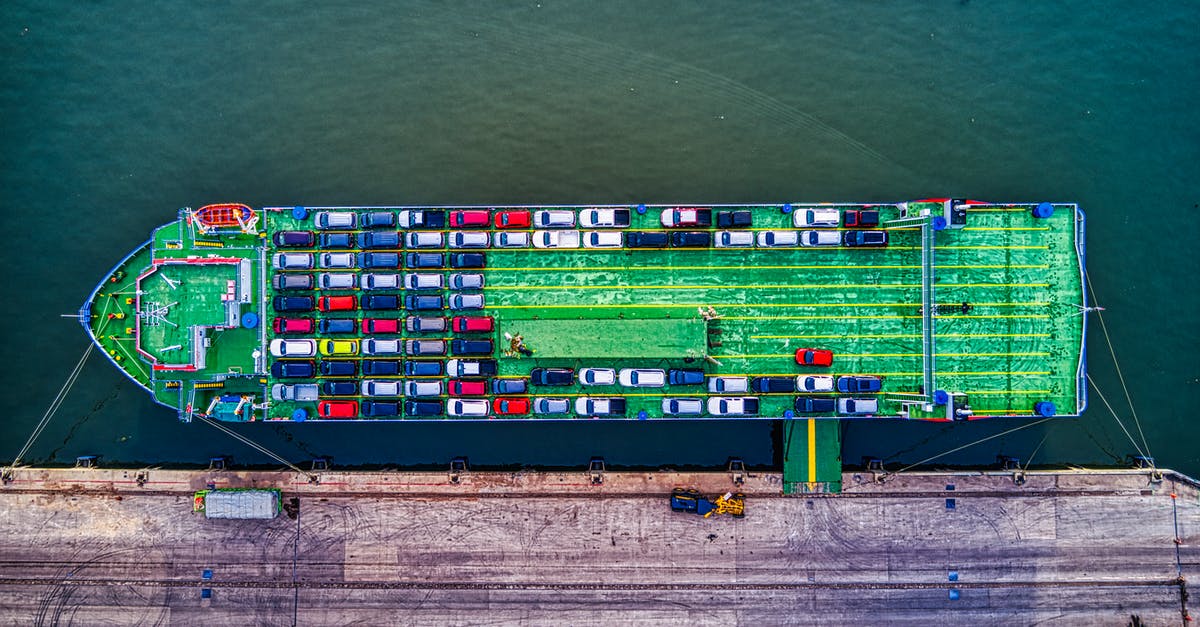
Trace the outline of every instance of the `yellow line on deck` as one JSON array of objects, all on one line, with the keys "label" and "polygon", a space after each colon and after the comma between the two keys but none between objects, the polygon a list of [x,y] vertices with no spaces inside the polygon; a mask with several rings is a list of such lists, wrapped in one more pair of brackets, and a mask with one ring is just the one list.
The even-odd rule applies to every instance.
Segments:
[{"label": "yellow line on deck", "polygon": [[1044,231],[1049,230],[1050,227],[964,227],[963,230],[972,231]]},{"label": "yellow line on deck", "polygon": [[[937,353],[934,357],[1041,357],[1050,356],[1050,352],[1030,352],[1026,353]],[[784,354],[732,354],[712,355],[713,358],[721,359],[725,358],[756,359],[794,358],[794,353],[786,353]],[[922,353],[856,354],[846,354],[838,353],[837,358],[862,358],[895,357],[912,358],[921,357]]]},{"label": "yellow line on deck", "polygon": [[1049,390],[979,390],[975,391],[964,392],[969,395],[982,395],[1031,394],[1048,394],[1053,393]]},{"label": "yellow line on deck", "polygon": [[[663,290],[737,289],[877,289],[890,288],[911,289],[920,288],[922,284],[771,284],[749,285],[605,285],[542,285],[538,286],[526,285],[486,285],[483,290],[538,290],[601,289],[642,290],[646,289]],[[1003,284],[979,283],[981,284],[939,284],[937,287],[982,288],[1049,287],[1047,283],[1023,283]]]},{"label": "yellow line on deck", "polygon": [[[851,334],[817,335],[750,335],[748,339],[828,339],[833,338],[866,339],[913,338],[921,338],[922,334]],[[938,338],[952,337],[965,338],[1011,337],[1048,337],[1052,334],[988,334],[937,334]]]},{"label": "yellow line on deck", "polygon": [[[583,273],[588,272],[624,271],[642,270],[646,271],[665,270],[734,270],[757,269],[919,269],[921,265],[831,265],[827,264],[811,265],[743,265],[696,265],[674,266],[595,266],[579,268],[563,267],[491,267],[471,270],[475,272],[522,271],[535,271],[539,272],[554,271]],[[936,265],[940,269],[1049,269],[1049,264],[973,264],[971,265]]]},{"label": "yellow line on deck", "polygon": [[812,483],[816,481],[816,420],[811,418],[807,420],[808,450],[808,482]]}]

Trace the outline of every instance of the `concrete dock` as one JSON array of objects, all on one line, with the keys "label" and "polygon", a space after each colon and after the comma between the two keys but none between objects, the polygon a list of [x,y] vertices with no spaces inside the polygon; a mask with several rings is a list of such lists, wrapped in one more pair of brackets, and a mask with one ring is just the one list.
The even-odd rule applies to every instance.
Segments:
[{"label": "concrete dock", "polygon": [[[337,625],[507,624],[590,625],[625,623],[739,624],[1127,624],[1136,616],[1146,624],[1184,624],[1188,606],[1186,580],[1200,574],[1200,492],[1190,479],[1166,471],[1159,481],[1147,471],[1028,472],[1019,484],[1011,473],[916,473],[887,476],[847,472],[840,495],[783,496],[779,473],[748,473],[739,487],[728,473],[604,473],[597,484],[588,473],[462,473],[455,483],[447,473],[323,472],[316,484],[292,472],[253,472],[27,468],[16,470],[0,490],[0,623],[16,625],[82,624]],[[191,493],[207,487],[281,487],[290,511],[271,521],[210,520],[192,513]],[[695,487],[712,496],[735,488],[746,494],[746,518],[704,518],[670,511],[666,496],[676,486]]]}]

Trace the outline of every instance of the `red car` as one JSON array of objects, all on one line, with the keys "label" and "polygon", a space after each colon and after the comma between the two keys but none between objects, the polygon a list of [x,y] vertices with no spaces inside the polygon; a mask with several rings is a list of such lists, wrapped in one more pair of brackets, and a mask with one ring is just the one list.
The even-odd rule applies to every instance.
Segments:
[{"label": "red car", "polygon": [[374,319],[368,318],[362,320],[361,329],[364,334],[398,334],[401,332],[400,325],[401,321],[398,319]]},{"label": "red car", "polygon": [[488,226],[490,219],[490,215],[488,210],[463,210],[451,212],[449,221],[451,227],[471,227]]},{"label": "red car", "polygon": [[322,401],[318,403],[317,409],[318,415],[322,418],[353,418],[358,416],[358,401]]},{"label": "red car", "polygon": [[795,359],[798,364],[804,366],[819,366],[826,367],[831,366],[833,357],[833,351],[826,349],[803,348],[796,350]]},{"label": "red car", "polygon": [[487,394],[487,385],[486,381],[451,380],[449,383],[449,395],[454,396],[480,396]]},{"label": "red car", "polygon": [[844,223],[846,227],[854,228],[871,227],[876,227],[879,223],[879,211],[875,210],[861,209],[849,209],[844,212]]},{"label": "red car", "polygon": [[531,224],[531,212],[524,210],[510,210],[508,211],[499,211],[495,216],[494,223],[496,228],[529,228]]},{"label": "red car", "polygon": [[356,309],[356,300],[354,296],[324,296],[318,299],[318,309],[323,312],[338,311],[346,311]]},{"label": "red car", "polygon": [[452,327],[455,332],[465,333],[466,332],[492,332],[494,329],[494,318],[490,317],[473,317],[457,316],[452,319]]},{"label": "red car", "polygon": [[280,318],[278,317],[273,319],[273,327],[276,334],[310,334],[314,332],[315,324],[314,320],[310,318]]},{"label": "red car", "polygon": [[524,398],[510,398],[500,397],[493,400],[492,409],[497,414],[506,415],[529,414],[530,407],[530,403],[528,399]]}]

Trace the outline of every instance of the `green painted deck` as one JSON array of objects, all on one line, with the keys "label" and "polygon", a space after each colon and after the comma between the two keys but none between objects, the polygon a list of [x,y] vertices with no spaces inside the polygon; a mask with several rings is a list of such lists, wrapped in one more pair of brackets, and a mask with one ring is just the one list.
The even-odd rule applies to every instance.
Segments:
[{"label": "green painted deck", "polygon": [[[500,378],[523,378],[534,368],[699,368],[708,376],[875,375],[883,378],[882,393],[865,395],[879,400],[879,417],[948,421],[953,407],[932,404],[934,389],[949,392],[976,417],[1035,414],[1035,402],[1052,401],[1060,414],[1076,414],[1086,405],[1083,356],[1082,215],[1074,205],[1058,204],[1048,219],[1033,217],[1030,204],[969,206],[964,227],[932,231],[930,217],[913,218],[924,210],[940,213],[942,203],[876,204],[891,240],[887,248],[830,247],[613,249],[485,249],[487,268],[462,271],[484,274],[484,311],[433,313],[494,316],[496,354]],[[272,402],[269,345],[274,336],[271,276],[277,272],[321,273],[326,270],[277,270],[271,235],[281,230],[314,230],[313,217],[296,219],[289,208],[263,208],[256,232],[199,236],[185,211],[114,269],[82,310],[85,326],[112,361],[165,405],[178,408],[183,419],[205,412],[218,394],[254,405],[251,420],[291,420],[298,409],[316,418],[315,403]],[[802,415],[786,422],[785,469],[791,491],[834,489],[840,467],[839,424],[833,412],[809,421]],[[528,389],[527,398],[624,397],[628,407],[622,418],[664,419],[661,408],[664,398],[708,398],[706,386],[635,388],[572,386]],[[795,229],[781,205],[713,206],[713,212],[738,209],[752,212],[752,232]],[[745,393],[761,402],[755,418],[790,418],[797,392]],[[835,354],[832,368],[801,368],[793,358],[798,348],[826,348]],[[283,314],[311,318],[405,318],[405,310]],[[644,215],[631,210],[631,231],[665,232],[658,221],[663,206],[650,206]],[[533,356],[507,355],[506,332],[522,334]],[[564,415],[488,416],[492,419],[589,419],[571,413]],[[452,339],[461,334],[401,334],[398,339]],[[243,314],[255,313],[262,322],[255,329],[239,326]],[[306,292],[312,296],[366,294],[356,290]],[[338,211],[402,210],[393,208],[334,208]],[[819,205],[848,211],[861,205]],[[319,249],[287,249],[291,252],[321,254]],[[322,400],[366,400],[363,396],[328,398]],[[419,252],[456,253],[446,248]],[[420,272],[454,273],[450,268]],[[579,207],[525,207],[530,210]],[[686,419],[714,420],[707,414]],[[200,357],[204,368],[191,371]]]}]

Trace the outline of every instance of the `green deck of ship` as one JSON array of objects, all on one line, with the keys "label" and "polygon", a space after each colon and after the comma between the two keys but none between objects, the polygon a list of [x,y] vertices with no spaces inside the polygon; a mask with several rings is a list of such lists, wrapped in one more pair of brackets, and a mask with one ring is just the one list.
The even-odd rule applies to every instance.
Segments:
[{"label": "green deck of ship", "polygon": [[[592,250],[487,249],[485,274],[485,310],[465,314],[494,316],[500,377],[523,377],[534,367],[699,368],[712,375],[870,374],[884,377],[880,415],[897,415],[903,400],[920,400],[932,390],[923,390],[922,252],[920,228],[894,229],[887,248],[610,249]],[[1082,407],[1078,379],[1084,322],[1077,306],[1083,302],[1074,205],[1059,205],[1051,219],[1035,219],[1026,206],[972,208],[966,228],[936,232],[934,298],[939,307],[931,322],[936,340],[934,363],[937,389],[968,394],[974,415],[1033,415],[1036,401],[1053,401],[1064,415]],[[151,243],[122,264],[123,278],[102,286],[91,304],[91,327],[102,348],[132,377],[150,388],[160,402],[177,408],[191,399],[192,383],[221,379],[219,393],[253,395],[262,403],[270,386],[269,359],[254,359],[273,338],[270,273],[261,263],[275,253],[269,234],[279,230],[313,230],[311,219],[299,221],[284,209],[264,211],[265,234],[205,238],[222,245],[197,247],[194,233],[180,221],[159,229]],[[255,329],[235,328],[215,332],[210,339],[208,371],[150,374],[150,366],[136,355],[128,329],[135,312],[125,299],[153,259],[196,257],[250,260],[255,285],[243,311],[257,312],[264,323]],[[182,329],[224,318],[213,306],[233,272],[233,265],[164,265],[143,284],[142,301],[176,303],[157,326],[142,326],[141,343],[164,364],[187,363],[190,339]],[[785,468],[798,486],[836,481],[840,470],[839,423],[830,415],[785,421]],[[575,387],[531,389],[530,396],[575,397],[586,395],[627,397],[627,418],[661,419],[660,403],[664,397],[706,397],[701,387],[644,389]],[[794,228],[778,205],[753,207],[754,231]],[[835,352],[833,368],[805,369],[795,364],[794,352],[801,347],[829,348]],[[783,417],[792,407],[796,393],[750,394],[761,399],[760,417]],[[312,411],[313,405],[272,402],[256,419],[288,420],[299,406]],[[532,357],[505,356],[505,332],[523,334]],[[657,231],[660,208],[652,207],[644,216],[633,212],[630,230]],[[307,317],[404,317],[404,311],[303,313]],[[909,419],[944,418],[945,407],[907,405]],[[887,205],[882,219],[897,218],[897,210]],[[446,335],[413,334],[422,339],[452,338]],[[700,316],[710,308],[718,315],[711,321]],[[172,289],[164,276],[183,285]]]}]

